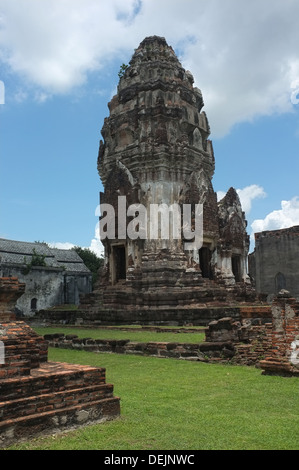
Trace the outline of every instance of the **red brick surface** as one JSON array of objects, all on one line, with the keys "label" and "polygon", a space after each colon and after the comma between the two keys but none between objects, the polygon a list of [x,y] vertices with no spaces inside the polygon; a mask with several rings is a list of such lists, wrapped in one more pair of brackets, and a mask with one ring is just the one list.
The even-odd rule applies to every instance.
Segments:
[{"label": "red brick surface", "polygon": [[113,385],[106,384],[105,369],[73,364],[48,362],[48,342],[42,337],[36,334],[25,322],[15,321],[13,313],[13,303],[22,293],[25,287],[15,278],[0,278],[0,340],[4,346],[4,363],[0,365],[0,447],[5,447],[21,439],[27,439],[40,433],[64,429],[72,426],[115,418],[120,414],[120,399],[113,396]]}]

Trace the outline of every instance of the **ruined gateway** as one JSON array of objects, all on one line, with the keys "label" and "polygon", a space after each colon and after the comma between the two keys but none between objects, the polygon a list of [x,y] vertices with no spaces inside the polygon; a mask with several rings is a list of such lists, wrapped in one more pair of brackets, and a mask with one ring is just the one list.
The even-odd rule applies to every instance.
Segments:
[{"label": "ruined gateway", "polygon": [[[207,116],[202,109],[204,105],[201,91],[193,86],[194,80],[192,74],[183,68],[173,50],[162,37],[152,36],[144,39],[134,53],[129,65],[122,67],[117,92],[108,105],[110,114],[104,121],[98,156],[98,171],[105,191],[100,194],[100,205],[109,204],[114,207],[115,217],[112,222],[115,238],[108,236],[101,237],[105,248],[105,264],[97,287],[93,293],[82,299],[81,308],[100,323],[150,322],[207,323],[211,317],[210,307],[233,305],[237,301],[253,300],[254,294],[247,272],[247,263],[249,240],[246,230],[247,223],[236,190],[232,187],[219,203],[211,181],[216,167]],[[197,204],[203,204],[203,235],[202,244],[198,249],[186,250],[184,234],[179,238],[174,238],[170,229],[167,239],[159,230],[158,237],[151,237],[147,231],[147,237],[129,237],[118,222],[130,206],[139,204],[149,211],[152,204],[171,206],[176,203],[183,211],[187,204],[192,210],[192,226],[194,230],[195,210]],[[126,218],[126,228],[131,223],[133,214],[129,213]],[[223,316],[223,311],[219,310],[216,316]],[[102,212],[102,220],[107,215]]]}]

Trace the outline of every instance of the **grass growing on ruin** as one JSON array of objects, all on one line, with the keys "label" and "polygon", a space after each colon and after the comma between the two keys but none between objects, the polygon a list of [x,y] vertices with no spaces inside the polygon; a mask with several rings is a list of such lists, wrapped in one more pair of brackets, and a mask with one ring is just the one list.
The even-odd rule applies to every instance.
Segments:
[{"label": "grass growing on ruin", "polygon": [[203,329],[198,328],[199,333],[185,333],[165,332],[161,331],[161,332],[150,331],[139,328],[134,328],[134,331],[119,330],[115,328],[113,329],[104,329],[98,328],[94,329],[65,327],[48,327],[34,328],[37,333],[41,335],[52,334],[56,333],[75,334],[80,338],[105,339],[122,340],[126,339],[131,341],[144,342],[168,342],[195,343],[200,343],[205,341],[205,334]]},{"label": "grass growing on ruin", "polygon": [[49,360],[106,367],[107,381],[114,384],[115,395],[121,397],[121,417],[114,421],[89,426],[62,434],[37,439],[14,448],[32,450],[156,450],[200,450],[204,449],[225,450],[258,450],[299,449],[299,379],[263,376],[260,370],[251,367],[229,366],[157,358],[55,349],[49,348]]}]

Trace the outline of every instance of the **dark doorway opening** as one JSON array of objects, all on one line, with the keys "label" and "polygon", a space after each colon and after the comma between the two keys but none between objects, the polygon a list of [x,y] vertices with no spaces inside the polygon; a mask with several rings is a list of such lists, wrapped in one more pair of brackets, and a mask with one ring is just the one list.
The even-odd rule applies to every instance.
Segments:
[{"label": "dark doorway opening", "polygon": [[275,283],[276,293],[279,293],[281,289],[286,289],[286,280],[284,275],[280,272],[276,274],[275,279]]},{"label": "dark doorway opening", "polygon": [[202,277],[204,278],[213,279],[213,275],[211,265],[211,260],[212,254],[211,250],[207,247],[204,247],[199,250],[199,256],[200,268],[202,273]]},{"label": "dark doorway opening", "polygon": [[35,310],[33,311],[37,310],[37,300],[38,299],[35,298],[31,299],[31,310]]},{"label": "dark doorway opening", "polygon": [[113,249],[114,257],[115,277],[115,282],[126,279],[126,251],[125,246],[114,246]]},{"label": "dark doorway opening", "polygon": [[241,274],[241,263],[240,256],[238,255],[233,255],[232,258],[232,269],[234,277],[236,282],[240,282],[242,281]]}]

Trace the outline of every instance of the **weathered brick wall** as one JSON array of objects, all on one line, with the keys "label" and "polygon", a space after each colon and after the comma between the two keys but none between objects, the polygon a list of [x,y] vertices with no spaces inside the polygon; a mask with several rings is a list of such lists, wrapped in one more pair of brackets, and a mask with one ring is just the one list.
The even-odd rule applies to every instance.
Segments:
[{"label": "weathered brick wall", "polygon": [[271,327],[267,329],[267,335],[270,346],[268,353],[264,361],[262,361],[261,366],[264,370],[266,374],[293,375],[299,375],[299,351],[297,351],[299,347],[299,303],[296,299],[291,297],[287,291],[283,291],[274,299],[272,306],[272,311],[273,319]]},{"label": "weathered brick wall", "polygon": [[53,334],[49,335],[45,335],[45,339],[49,342],[49,346],[70,349],[76,349],[97,352],[105,352],[121,354],[130,354],[168,358],[207,362],[221,362],[225,363],[230,362],[237,364],[252,365],[258,365],[261,358],[265,352],[262,348],[266,347],[264,343],[264,326],[256,327],[253,328],[254,333],[249,343],[236,342],[237,337],[233,338],[225,333],[217,339],[215,337],[202,343],[157,342],[151,342],[145,343],[137,342],[133,342],[128,339],[122,340],[79,338],[75,335]]},{"label": "weathered brick wall", "polygon": [[[241,321],[236,321],[231,318],[223,318],[218,321],[214,321],[210,323],[206,333],[206,340],[216,342],[230,342],[234,347],[234,354],[232,360],[235,363],[247,365],[254,365],[259,366],[260,361],[265,358],[271,345],[267,332],[272,325],[267,323],[262,323],[261,319],[257,320],[248,319],[244,319]],[[254,320],[258,324],[253,324]]]},{"label": "weathered brick wall", "polygon": [[25,291],[25,284],[18,281],[18,278],[14,277],[1,277],[0,280],[0,322],[4,321],[8,321],[15,318],[14,310],[15,308],[15,304],[18,299]]},{"label": "weathered brick wall", "polygon": [[31,369],[39,367],[40,363],[47,361],[47,344],[45,340],[35,332],[28,325],[21,321],[15,321],[14,309],[15,303],[20,296],[24,293],[25,285],[19,282],[17,278],[10,277],[8,278],[0,278],[0,337],[3,359],[0,364],[0,379],[26,375],[30,374]]},{"label": "weathered brick wall", "polygon": [[266,355],[267,355],[271,344],[268,337],[267,332],[268,329],[271,328],[271,324],[266,324],[252,327],[248,336],[248,342],[240,342],[235,345],[236,351],[234,358],[234,362],[238,364],[245,365],[254,365],[260,367],[261,365],[261,361],[265,359]]},{"label": "weathered brick wall", "polygon": [[0,329],[0,339],[4,345],[5,363],[0,365],[0,379],[18,376],[29,375],[31,370],[40,366],[41,363],[47,361],[48,353],[48,349],[47,342],[40,336],[33,331],[28,325],[23,322],[16,321],[7,323],[1,322]]}]

